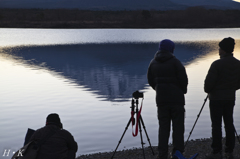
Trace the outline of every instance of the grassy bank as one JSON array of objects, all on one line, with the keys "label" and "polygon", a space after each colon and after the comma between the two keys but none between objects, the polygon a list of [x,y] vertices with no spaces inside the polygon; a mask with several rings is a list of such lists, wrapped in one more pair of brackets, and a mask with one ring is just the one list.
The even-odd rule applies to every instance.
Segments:
[{"label": "grassy bank", "polygon": [[72,9],[0,9],[0,28],[227,28],[240,27],[240,10],[223,10],[205,9],[201,7],[191,7],[185,10],[158,11],[154,10],[148,11],[150,10],[118,11],[95,11]]}]

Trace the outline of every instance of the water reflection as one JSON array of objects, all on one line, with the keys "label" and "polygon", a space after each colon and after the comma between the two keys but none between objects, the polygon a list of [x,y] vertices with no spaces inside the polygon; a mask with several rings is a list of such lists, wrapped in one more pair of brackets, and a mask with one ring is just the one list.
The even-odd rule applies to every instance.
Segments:
[{"label": "water reflection", "polygon": [[[83,86],[98,95],[99,98],[103,98],[103,100],[114,101],[123,101],[131,98],[131,94],[136,90],[143,90],[147,85],[147,80],[146,75],[148,66],[150,61],[153,57],[158,48],[158,43],[122,43],[120,44],[91,44],[69,45],[43,46],[34,46],[10,48],[3,49],[3,52],[13,55],[19,61],[23,62],[35,67],[39,67],[51,70],[52,74],[60,74],[78,85]],[[193,43],[188,42],[184,43],[176,43],[175,56],[185,65],[189,64],[195,59],[206,54],[210,51],[216,49],[217,42],[197,42]]]},{"label": "water reflection", "polygon": [[[93,44],[71,45],[17,47],[11,48],[0,48],[0,77],[1,81],[0,104],[1,108],[0,123],[1,131],[0,136],[1,140],[0,151],[7,149],[17,150],[23,144],[24,138],[27,128],[36,129],[44,125],[45,117],[52,112],[56,112],[61,115],[64,127],[72,133],[79,146],[78,155],[83,154],[111,151],[115,148],[130,116],[130,101],[124,102],[111,102],[118,100],[122,101],[131,96],[132,92],[138,89],[146,88],[145,93],[143,116],[152,144],[156,146],[158,134],[157,110],[154,99],[156,92],[147,86],[146,73],[148,65],[158,47],[157,43],[122,43],[118,44]],[[214,60],[219,59],[218,52],[218,41],[207,41],[205,42],[184,42],[176,44],[175,56],[181,60],[185,65],[189,79],[188,92],[186,95],[186,116],[185,129],[186,127],[185,139],[187,138],[199,111],[206,96],[203,89],[204,79],[211,64]],[[211,136],[211,128],[208,103],[206,105],[190,139],[206,138]],[[139,138],[133,138],[130,127],[119,147],[119,150],[141,146]],[[238,133],[240,126],[240,119],[238,115],[240,110],[237,106],[234,113],[235,125]],[[240,42],[238,38],[236,45],[234,56],[240,59]],[[240,93],[238,90],[236,98],[240,100]],[[95,97],[103,97],[99,100],[107,100],[99,102]],[[236,106],[239,105],[239,100],[236,100]],[[91,94],[94,90],[95,94]]]}]

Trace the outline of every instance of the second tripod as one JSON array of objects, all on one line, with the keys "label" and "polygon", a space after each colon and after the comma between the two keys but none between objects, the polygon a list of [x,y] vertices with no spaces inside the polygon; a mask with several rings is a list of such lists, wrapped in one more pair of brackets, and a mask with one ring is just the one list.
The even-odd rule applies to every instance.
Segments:
[{"label": "second tripod", "polygon": [[[147,133],[146,128],[143,121],[141,114],[142,104],[140,110],[138,110],[138,106],[139,102],[138,100],[139,98],[143,98],[143,94],[137,91],[133,93],[132,103],[131,108],[131,116],[124,131],[118,144],[111,158],[112,159],[113,159],[114,155],[115,155],[116,151],[122,140],[131,122],[132,122],[132,125],[135,125],[136,129],[135,134],[133,132],[133,136],[137,136],[138,130],[138,126],[139,128],[140,135],[142,147],[144,159],[145,159],[145,154],[143,145],[142,130],[141,126],[143,126],[144,132],[145,130],[146,136],[148,141],[153,154],[154,156],[154,152],[150,142],[150,140]],[[137,117],[136,120],[135,122],[134,115],[135,113]],[[135,124],[136,122],[136,126]],[[136,106],[135,105],[136,103]],[[136,108],[136,111],[135,109]]]}]

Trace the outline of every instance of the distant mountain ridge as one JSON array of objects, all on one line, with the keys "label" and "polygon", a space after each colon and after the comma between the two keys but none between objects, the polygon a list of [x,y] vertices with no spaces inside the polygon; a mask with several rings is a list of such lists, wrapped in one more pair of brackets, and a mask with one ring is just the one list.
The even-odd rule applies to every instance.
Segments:
[{"label": "distant mountain ridge", "polygon": [[184,5],[176,4],[175,3],[170,1],[170,0],[121,0],[100,0],[102,1],[96,0],[0,0],[0,8],[76,8],[80,9],[101,10],[122,10],[126,9],[126,10],[147,9],[158,9],[162,10],[177,9],[184,9],[185,7]]},{"label": "distant mountain ridge", "polygon": [[237,2],[230,0],[170,0],[175,3],[184,5],[189,6],[202,6],[206,8],[219,9],[240,9],[240,3],[238,2]]},{"label": "distant mountain ridge", "polygon": [[79,9],[98,10],[131,10],[144,9],[149,10],[153,9],[158,10],[175,10],[184,9],[191,6],[203,6],[207,8],[222,9],[240,9],[240,3],[230,0],[100,0],[46,0],[0,0],[0,8],[40,8],[47,9],[64,8],[71,9],[75,8]]}]

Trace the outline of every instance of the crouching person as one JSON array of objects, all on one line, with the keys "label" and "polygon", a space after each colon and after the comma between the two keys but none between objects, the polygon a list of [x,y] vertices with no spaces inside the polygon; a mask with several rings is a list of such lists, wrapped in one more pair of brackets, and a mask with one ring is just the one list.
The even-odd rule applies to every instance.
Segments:
[{"label": "crouching person", "polygon": [[32,136],[29,141],[35,141],[39,142],[44,141],[42,144],[38,153],[37,159],[75,159],[78,146],[70,132],[67,131],[62,128],[62,124],[61,122],[58,114],[49,114],[47,117],[46,121],[46,125],[42,128],[38,129]]}]

